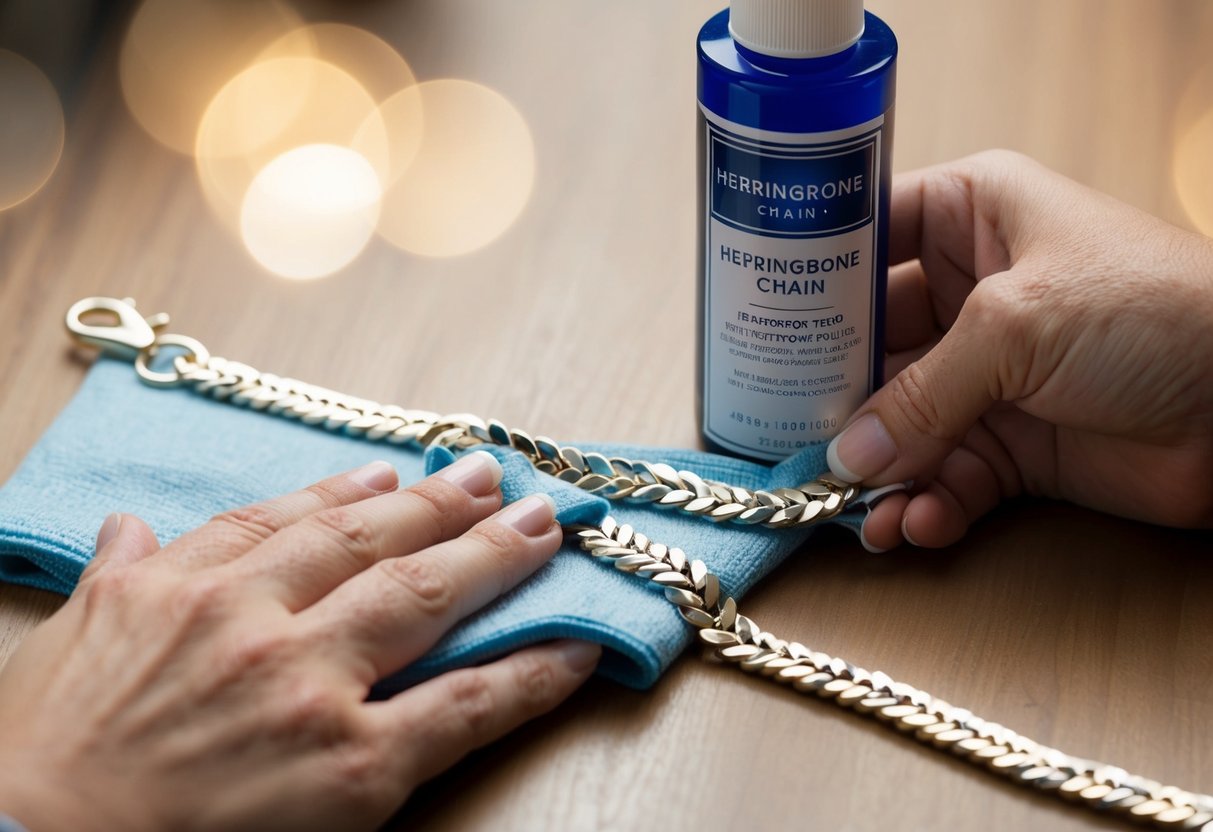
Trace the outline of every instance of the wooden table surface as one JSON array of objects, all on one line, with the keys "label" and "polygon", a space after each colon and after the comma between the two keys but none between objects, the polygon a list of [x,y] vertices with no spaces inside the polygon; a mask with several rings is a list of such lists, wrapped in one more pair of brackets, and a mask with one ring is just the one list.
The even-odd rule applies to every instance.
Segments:
[{"label": "wooden table surface", "polygon": [[[72,300],[92,294],[138,297],[143,310],[170,310],[180,330],[256,365],[376,398],[439,410],[478,412],[557,437],[694,446],[694,34],[720,1],[416,0],[305,6],[308,16],[353,20],[388,40],[407,57],[419,78],[461,77],[487,84],[509,97],[530,124],[538,155],[534,194],[518,222],[496,244],[461,258],[424,260],[377,243],[342,274],[314,282],[290,282],[263,272],[208,210],[189,160],[159,147],[131,120],[118,93],[112,46],[103,43],[70,108],[65,157],[44,191],[0,217],[0,471],[7,478],[77,387],[87,366],[69,355],[60,318]],[[744,601],[764,626],[933,692],[1042,742],[1188,788],[1213,789],[1213,537],[1119,520],[1065,505],[1023,499],[1002,507],[951,549],[868,555],[848,533],[826,529]],[[477,755],[419,791],[392,824],[450,830],[815,828],[848,829],[1096,829],[1114,822],[1021,790],[859,717],[687,656],[652,691],[640,693],[595,679],[559,710]],[[1200,0],[957,3],[940,0],[882,0],[873,4],[901,38],[895,167],[905,170],[993,146],[1012,147],[1170,221],[1192,228],[1173,187],[1173,153],[1188,118],[1213,106],[1213,6]],[[0,587],[0,661],[61,601],[44,592]]]}]

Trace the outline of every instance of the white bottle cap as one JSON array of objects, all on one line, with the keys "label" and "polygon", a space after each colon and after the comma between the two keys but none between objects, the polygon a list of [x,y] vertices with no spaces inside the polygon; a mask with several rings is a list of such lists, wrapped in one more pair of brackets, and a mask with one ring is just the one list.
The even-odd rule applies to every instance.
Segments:
[{"label": "white bottle cap", "polygon": [[822,57],[842,51],[860,38],[864,30],[864,0],[732,0],[730,6],[729,33],[738,44],[757,53],[780,58],[805,58]]}]

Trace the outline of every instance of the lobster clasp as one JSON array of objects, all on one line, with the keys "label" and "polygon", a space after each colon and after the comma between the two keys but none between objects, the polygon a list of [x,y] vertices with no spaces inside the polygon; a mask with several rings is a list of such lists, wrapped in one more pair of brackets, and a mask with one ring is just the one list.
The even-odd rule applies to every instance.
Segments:
[{"label": "lobster clasp", "polygon": [[[115,357],[133,360],[154,346],[157,336],[155,330],[168,325],[168,316],[162,313],[145,319],[136,309],[134,300],[102,297],[89,297],[76,302],[67,312],[65,323],[69,332],[77,342],[98,348],[103,352]],[[116,323],[85,323],[84,318],[94,313],[108,313]]]}]

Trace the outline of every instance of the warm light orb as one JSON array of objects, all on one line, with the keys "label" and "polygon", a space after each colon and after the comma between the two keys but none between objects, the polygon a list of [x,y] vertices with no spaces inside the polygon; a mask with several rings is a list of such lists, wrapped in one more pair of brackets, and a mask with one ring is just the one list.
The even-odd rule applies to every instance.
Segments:
[{"label": "warm light orb", "polygon": [[309,57],[328,62],[348,72],[358,80],[376,102],[381,102],[399,90],[412,86],[416,80],[411,68],[401,55],[387,42],[363,29],[342,23],[325,22],[303,26],[284,35],[268,46],[258,60],[282,57]]},{"label": "warm light orb", "polygon": [[0,48],[0,170],[0,212],[21,203],[41,189],[57,166],[64,145],[64,115],[57,93],[48,78],[32,63],[14,52]]},{"label": "warm light orb", "polygon": [[414,161],[420,149],[424,128],[424,118],[421,88],[415,84],[399,90],[382,102],[375,112],[360,129],[353,142],[353,147],[372,156],[385,135],[387,140],[387,170],[383,180],[386,186],[394,185]]},{"label": "warm light orb", "polygon": [[1213,236],[1213,105],[1204,114],[1188,127],[1177,143],[1173,159],[1173,178],[1176,192],[1185,211],[1197,229],[1206,235]]},{"label": "warm light orb", "polygon": [[387,133],[376,112],[376,104],[364,87],[350,74],[326,61],[299,57],[279,57],[252,65],[227,83],[210,103],[199,127],[195,151],[197,171],[204,193],[219,218],[233,227],[238,226],[242,202],[254,177],[272,161],[293,148],[316,143],[349,147],[358,137],[357,152],[372,165],[382,182],[389,174]]},{"label": "warm light orb", "polygon": [[1176,107],[1173,126],[1176,143],[1172,159],[1172,176],[1176,194],[1193,225],[1204,234],[1213,236],[1213,63],[1208,63],[1193,74]]},{"label": "warm light orb", "polygon": [[250,254],[269,271],[286,278],[309,279],[325,276],[344,268],[360,254],[374,233],[378,219],[381,188],[375,169],[365,157],[350,148],[326,144],[312,144],[290,150],[269,162],[254,178],[244,198],[240,218],[241,236]]},{"label": "warm light orb", "polygon": [[535,152],[530,130],[522,116],[505,97],[477,83],[459,80],[437,80],[418,84],[410,94],[416,96],[417,109],[425,118],[410,127],[407,119],[395,118],[390,111],[391,98],[385,104],[393,151],[415,140],[418,144],[417,156],[401,171],[393,160],[390,186],[385,193],[379,225],[379,235],[394,245],[412,253],[434,257],[447,257],[468,253],[489,244],[507,230],[523,210],[535,182]]},{"label": "warm light orb", "polygon": [[275,0],[224,0],[144,0],[133,18],[121,49],[119,72],[123,95],[134,118],[155,139],[178,152],[189,153],[194,149],[199,122],[209,102],[228,80],[266,50],[266,45],[302,24],[301,17],[286,4]]}]

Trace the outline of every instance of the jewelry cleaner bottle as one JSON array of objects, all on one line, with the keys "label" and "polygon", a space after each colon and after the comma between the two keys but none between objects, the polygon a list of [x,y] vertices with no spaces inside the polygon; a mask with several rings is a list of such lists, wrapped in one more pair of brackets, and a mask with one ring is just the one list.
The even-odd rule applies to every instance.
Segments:
[{"label": "jewelry cleaner bottle", "polygon": [[891,148],[897,43],[888,25],[863,9],[862,0],[732,0],[731,7],[708,20],[698,35],[699,318],[698,327],[699,418],[705,442],[711,449],[764,461],[777,461],[812,443],[830,440],[882,379]]}]

